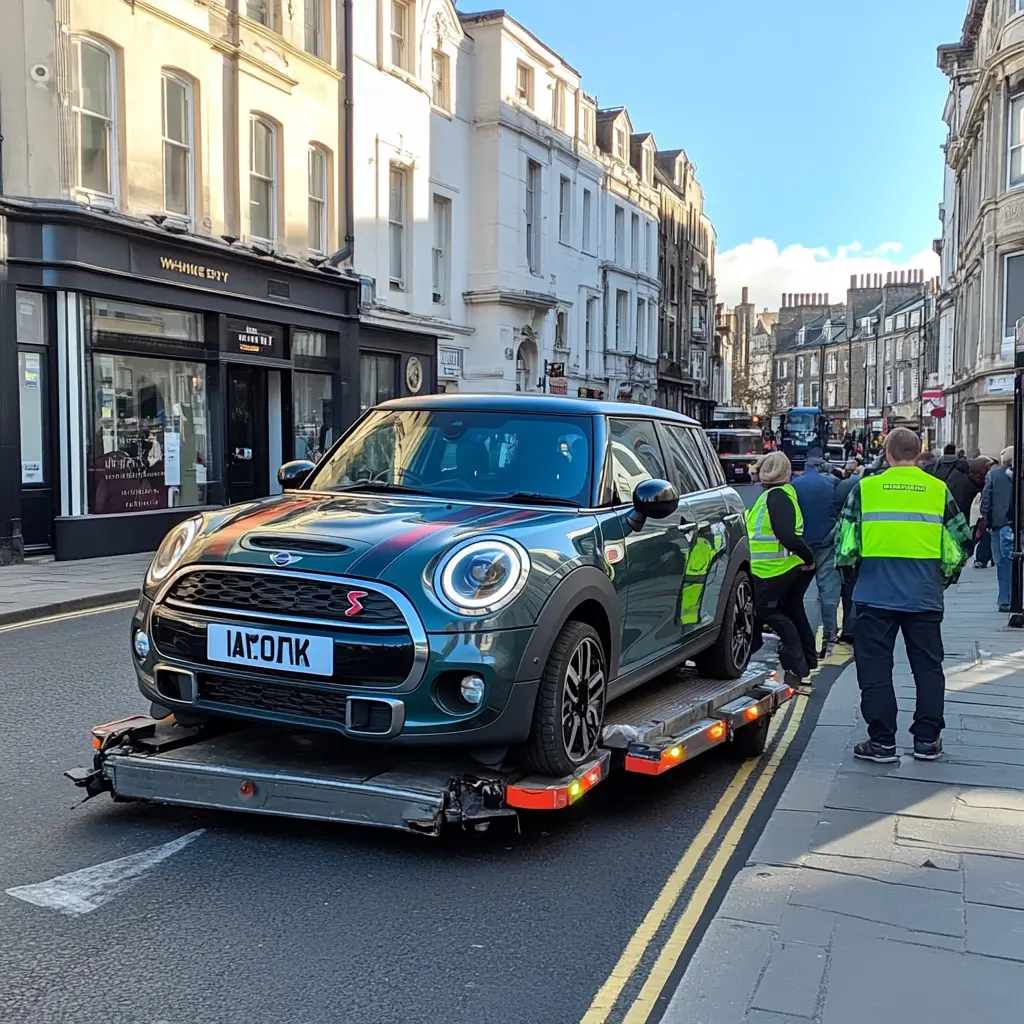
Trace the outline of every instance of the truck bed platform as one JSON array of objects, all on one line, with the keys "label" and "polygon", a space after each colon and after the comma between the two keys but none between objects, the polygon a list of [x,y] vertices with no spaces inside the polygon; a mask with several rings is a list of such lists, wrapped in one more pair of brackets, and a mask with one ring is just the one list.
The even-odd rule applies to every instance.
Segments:
[{"label": "truck bed platform", "polygon": [[90,796],[107,791],[117,800],[132,800],[383,827],[437,835],[447,823],[484,830],[494,819],[515,819],[521,810],[554,810],[570,805],[605,778],[613,767],[644,774],[658,774],[734,737],[737,729],[761,727],[792,691],[776,682],[769,666],[753,663],[739,680],[710,680],[685,669],[608,705],[602,741],[594,757],[569,777],[557,779],[528,775],[512,767],[489,768],[463,756],[344,742],[333,734],[254,727],[231,727],[211,733],[139,715],[93,729],[94,766],[65,773]]}]

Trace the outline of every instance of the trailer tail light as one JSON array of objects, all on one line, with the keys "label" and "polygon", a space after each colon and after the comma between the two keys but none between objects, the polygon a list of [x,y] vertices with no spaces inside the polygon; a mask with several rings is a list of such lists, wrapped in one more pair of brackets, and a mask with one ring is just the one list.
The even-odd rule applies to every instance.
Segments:
[{"label": "trailer tail light", "polygon": [[706,737],[713,742],[719,742],[725,739],[727,731],[724,722],[717,722],[706,729]]},{"label": "trailer tail light", "polygon": [[743,716],[748,722],[753,721],[760,717],[760,709],[756,704],[744,709]]},{"label": "trailer tail light", "polygon": [[634,752],[626,754],[625,765],[626,770],[640,774],[659,775],[683,762],[686,757],[686,748],[679,743],[659,752],[655,752],[655,756],[645,755]]},{"label": "trailer tail light", "polygon": [[529,777],[505,788],[505,803],[510,807],[526,810],[556,810],[564,808],[575,802],[607,776],[610,763],[610,752],[602,752],[596,761],[590,763],[570,777],[553,781],[538,777]]}]

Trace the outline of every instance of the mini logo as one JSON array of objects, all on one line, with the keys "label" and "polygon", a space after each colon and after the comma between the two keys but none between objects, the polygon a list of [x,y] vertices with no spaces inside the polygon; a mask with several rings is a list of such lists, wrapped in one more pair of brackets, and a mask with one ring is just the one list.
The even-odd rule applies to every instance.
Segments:
[{"label": "mini logo", "polygon": [[353,617],[361,613],[364,609],[362,599],[368,596],[368,592],[360,591],[350,591],[347,595],[349,606],[344,613],[346,617]]},{"label": "mini logo", "polygon": [[282,551],[277,552],[270,556],[273,564],[279,567],[286,567],[301,560],[301,556],[295,555],[289,552]]}]

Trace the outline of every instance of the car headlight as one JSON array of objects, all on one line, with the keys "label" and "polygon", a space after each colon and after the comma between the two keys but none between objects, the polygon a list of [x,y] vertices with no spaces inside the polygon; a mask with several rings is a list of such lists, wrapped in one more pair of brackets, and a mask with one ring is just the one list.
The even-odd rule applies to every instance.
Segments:
[{"label": "car headlight", "polygon": [[492,613],[509,604],[524,588],[529,574],[530,562],[528,554],[520,545],[506,539],[478,539],[457,547],[446,555],[438,565],[434,578],[434,590],[440,600],[452,610],[464,615],[479,615]]},{"label": "car headlight", "polygon": [[164,581],[180,562],[197,535],[201,524],[201,518],[195,517],[180,523],[167,534],[156,553],[147,572],[146,580],[149,585],[156,585]]}]

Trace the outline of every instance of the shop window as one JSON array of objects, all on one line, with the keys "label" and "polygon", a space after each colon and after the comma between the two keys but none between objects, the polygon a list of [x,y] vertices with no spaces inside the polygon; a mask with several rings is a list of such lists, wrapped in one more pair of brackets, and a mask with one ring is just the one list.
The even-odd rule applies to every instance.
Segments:
[{"label": "shop window", "polygon": [[92,299],[90,305],[91,345],[100,345],[106,335],[130,335],[141,341],[147,338],[202,344],[203,340],[202,319],[200,314],[178,310],[165,309],[106,299]]},{"label": "shop window", "polygon": [[324,359],[328,358],[327,345],[327,335],[322,332],[315,332],[295,330],[292,334],[291,351],[292,356],[302,356],[312,358]]},{"label": "shop window", "polygon": [[93,352],[91,360],[91,424],[88,455],[89,511],[98,515],[207,504],[212,472],[205,365],[201,363],[142,356]]},{"label": "shop window", "polygon": [[45,454],[46,363],[44,346],[47,342],[44,295],[19,291],[16,296],[21,456],[21,481],[23,485],[44,484],[48,481],[49,468]]},{"label": "shop window", "polygon": [[267,121],[253,116],[250,121],[250,237],[273,245],[276,239],[277,219],[277,139],[275,127]]},{"label": "shop window", "polygon": [[79,191],[100,204],[114,205],[117,193],[117,151],[115,65],[114,52],[102,43],[88,38],[75,38],[73,42],[72,65],[72,110],[76,149],[75,183]]},{"label": "shop window", "polygon": [[191,220],[193,216],[193,91],[191,83],[175,75],[165,72],[162,77],[162,115],[164,208],[166,212]]},{"label": "shop window", "polygon": [[312,253],[326,254],[328,195],[327,191],[328,171],[328,158],[324,150],[316,146],[310,146],[308,153],[308,247]]},{"label": "shop window", "polygon": [[293,405],[295,448],[295,458],[317,462],[333,442],[332,380],[328,374],[293,372]]},{"label": "shop window", "polygon": [[362,354],[360,360],[360,411],[364,412],[373,406],[397,397],[398,357],[389,355]]}]

